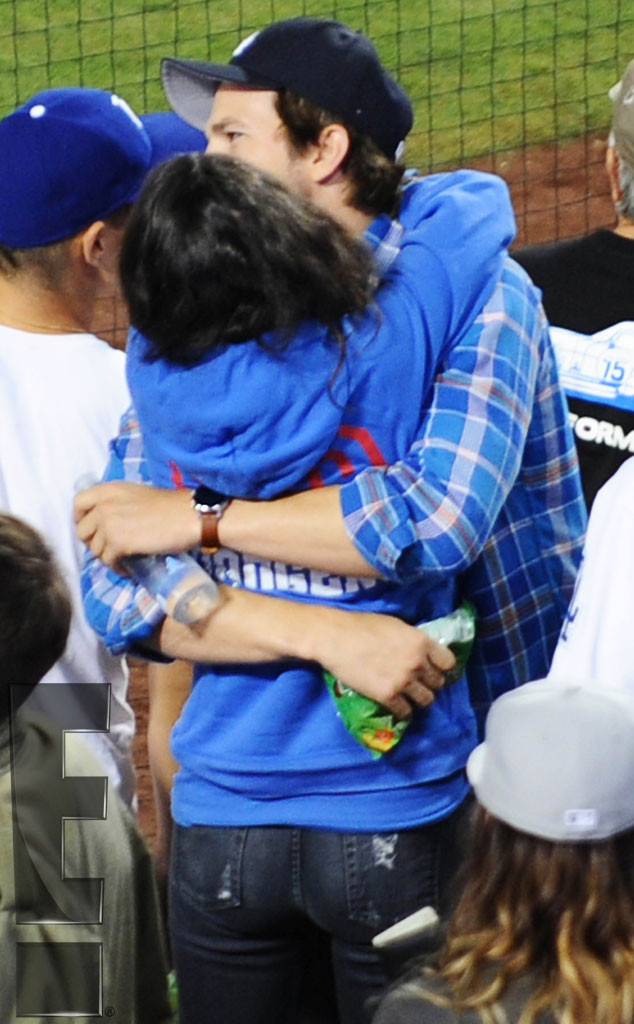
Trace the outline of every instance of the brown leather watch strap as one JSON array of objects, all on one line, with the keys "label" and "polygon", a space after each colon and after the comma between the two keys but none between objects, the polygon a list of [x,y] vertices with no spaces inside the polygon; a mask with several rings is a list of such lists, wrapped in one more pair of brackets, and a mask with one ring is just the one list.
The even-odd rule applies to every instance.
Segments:
[{"label": "brown leather watch strap", "polygon": [[200,517],[201,529],[200,547],[207,552],[215,552],[220,546],[218,531],[219,521],[231,500],[202,486],[193,491],[191,499],[192,505]]},{"label": "brown leather watch strap", "polygon": [[217,551],[220,546],[218,535],[218,528],[221,515],[214,511],[207,512],[199,512],[201,523],[201,547],[207,551]]}]

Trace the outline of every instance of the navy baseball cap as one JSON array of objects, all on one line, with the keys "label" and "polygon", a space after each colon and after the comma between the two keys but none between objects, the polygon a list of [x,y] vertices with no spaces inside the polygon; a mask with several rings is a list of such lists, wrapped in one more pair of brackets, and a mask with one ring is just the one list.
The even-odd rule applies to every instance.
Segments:
[{"label": "navy baseball cap", "polygon": [[210,114],[216,88],[222,83],[254,88],[275,90],[286,88],[338,117],[370,138],[391,159],[396,156],[413,123],[412,107],[406,92],[382,66],[378,54],[371,41],[361,33],[337,21],[304,16],[276,22],[250,36],[239,44],[228,65],[165,57],[161,64],[163,87],[172,108],[192,125],[204,129]]},{"label": "navy baseball cap", "polygon": [[123,99],[110,92],[85,88],[60,88],[40,92],[0,122],[0,242],[12,248],[31,248],[68,238],[88,225],[136,199],[153,161],[152,143],[140,119]]}]

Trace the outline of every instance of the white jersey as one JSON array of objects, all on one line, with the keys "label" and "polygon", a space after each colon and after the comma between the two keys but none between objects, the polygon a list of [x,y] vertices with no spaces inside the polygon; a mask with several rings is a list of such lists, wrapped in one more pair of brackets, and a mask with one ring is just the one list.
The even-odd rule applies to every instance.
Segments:
[{"label": "white jersey", "polygon": [[83,737],[98,754],[109,776],[129,803],[135,788],[130,744],[134,733],[134,715],[127,701],[128,673],[124,660],[110,655],[86,621],[81,600],[79,579],[84,546],[76,539],[73,520],[73,500],[76,482],[85,475],[101,478],[108,456],[108,441],[117,434],[119,419],[129,403],[125,374],[125,354],[90,334],[37,334],[0,326],[0,508],[25,520],[40,532],[53,549],[70,588],[73,604],[73,621],[66,653],[44,678],[44,683],[106,683],[111,685],[110,733],[88,733]]},{"label": "white jersey", "polygon": [[574,593],[553,659],[550,676],[593,680],[597,683],[634,694],[634,627],[632,617],[634,605],[634,458],[630,457],[599,491],[593,503],[582,560]]}]

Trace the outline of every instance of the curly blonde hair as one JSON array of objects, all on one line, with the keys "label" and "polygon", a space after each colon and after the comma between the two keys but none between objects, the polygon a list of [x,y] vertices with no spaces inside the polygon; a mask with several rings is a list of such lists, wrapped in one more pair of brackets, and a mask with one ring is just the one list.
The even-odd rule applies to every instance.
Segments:
[{"label": "curly blonde hair", "polygon": [[534,992],[522,1010],[517,1024],[532,1024],[541,1011],[549,1010],[560,1024],[627,1024],[634,1020],[634,829],[607,840],[583,843],[554,843],[519,832],[477,807],[469,854],[463,869],[463,889],[435,968],[431,972],[448,990],[447,997],[426,993],[430,1001],[477,1011],[485,1024],[495,1024],[506,1019],[500,1001],[513,980],[529,973],[535,980]]}]

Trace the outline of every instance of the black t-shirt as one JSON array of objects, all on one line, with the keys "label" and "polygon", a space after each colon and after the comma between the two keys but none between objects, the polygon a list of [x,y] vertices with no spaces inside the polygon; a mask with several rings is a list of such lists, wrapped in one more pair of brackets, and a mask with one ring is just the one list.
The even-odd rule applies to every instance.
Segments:
[{"label": "black t-shirt", "polygon": [[562,371],[562,382],[567,393],[580,463],[585,497],[589,509],[598,489],[634,451],[634,328],[619,328],[626,322],[634,322],[634,241],[623,237],[610,230],[602,229],[584,237],[514,250],[512,255],[525,269],[542,292],[544,308],[550,324],[585,336],[616,327],[613,336],[596,343],[596,359],[590,369],[591,360],[584,359],[576,366],[568,348],[566,352],[568,372],[561,362],[556,331],[552,334]]}]

